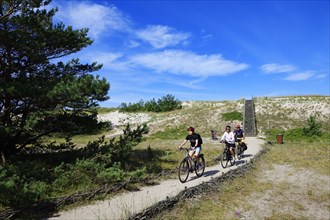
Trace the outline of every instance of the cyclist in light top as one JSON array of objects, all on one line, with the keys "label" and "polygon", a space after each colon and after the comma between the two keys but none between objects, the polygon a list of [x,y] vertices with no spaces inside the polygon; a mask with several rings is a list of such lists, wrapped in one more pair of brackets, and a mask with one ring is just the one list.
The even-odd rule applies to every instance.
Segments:
[{"label": "cyclist in light top", "polygon": [[188,134],[185,139],[179,147],[180,148],[182,148],[185,143],[189,141],[190,141],[190,148],[189,155],[192,157],[194,155],[193,159],[196,165],[197,160],[202,148],[201,146],[202,142],[201,136],[198,134],[194,132],[194,128],[193,127],[189,127],[188,130]]},{"label": "cyclist in light top", "polygon": [[232,133],[231,128],[230,126],[226,126],[226,129],[224,133],[221,138],[220,143],[225,143],[226,145],[226,147],[228,147],[234,159],[235,157],[235,136],[233,132]]}]

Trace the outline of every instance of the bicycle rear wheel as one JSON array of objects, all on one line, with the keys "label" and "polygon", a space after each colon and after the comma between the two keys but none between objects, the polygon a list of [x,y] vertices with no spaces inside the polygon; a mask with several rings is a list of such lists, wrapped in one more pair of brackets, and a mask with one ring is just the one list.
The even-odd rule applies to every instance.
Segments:
[{"label": "bicycle rear wheel", "polygon": [[205,160],[203,156],[201,156],[199,157],[199,161],[196,165],[195,168],[195,172],[198,177],[202,176],[205,170]]},{"label": "bicycle rear wheel", "polygon": [[243,146],[240,146],[240,159],[244,158],[244,151]]},{"label": "bicycle rear wheel", "polygon": [[222,156],[221,154],[220,162],[222,167],[225,168],[227,167],[228,163],[227,157],[227,153],[225,152],[223,152]]},{"label": "bicycle rear wheel", "polygon": [[187,160],[185,159],[180,163],[178,171],[178,175],[180,182],[185,183],[189,175],[189,164]]},{"label": "bicycle rear wheel", "polygon": [[240,160],[242,158],[243,152],[242,148],[240,144],[238,144],[237,149],[237,158]]}]

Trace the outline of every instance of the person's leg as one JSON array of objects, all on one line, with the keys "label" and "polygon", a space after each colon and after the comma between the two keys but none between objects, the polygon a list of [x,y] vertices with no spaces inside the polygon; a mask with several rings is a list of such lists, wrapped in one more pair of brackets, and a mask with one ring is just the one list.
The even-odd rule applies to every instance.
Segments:
[{"label": "person's leg", "polygon": [[195,150],[190,150],[189,152],[189,156],[192,157],[193,157]]},{"label": "person's leg", "polygon": [[200,169],[200,161],[199,156],[201,151],[201,147],[197,147],[195,150],[194,157],[194,168],[196,169]]},{"label": "person's leg", "polygon": [[235,144],[234,146],[232,144],[230,147],[230,151],[233,158],[235,158],[235,146],[234,148]]},{"label": "person's leg", "polygon": [[201,147],[197,147],[195,150],[194,157],[195,162],[198,162],[199,160],[199,155],[201,151]]},{"label": "person's leg", "polygon": [[189,153],[189,155],[191,159],[190,160],[191,164],[190,171],[192,172],[195,166],[195,164],[194,159],[195,161],[194,156],[195,150],[190,150]]}]

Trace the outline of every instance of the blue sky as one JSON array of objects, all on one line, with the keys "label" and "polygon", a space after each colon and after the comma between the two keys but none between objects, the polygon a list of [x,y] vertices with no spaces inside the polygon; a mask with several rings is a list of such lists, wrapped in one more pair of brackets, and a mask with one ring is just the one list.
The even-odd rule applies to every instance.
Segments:
[{"label": "blue sky", "polygon": [[99,104],[105,107],[117,107],[122,103],[135,103],[141,100],[147,101],[155,98],[156,100],[168,94],[172,95],[181,101],[200,100],[205,101],[234,100],[242,98],[249,99],[253,97],[297,95],[329,95],[329,0],[257,1],[175,1],[171,0],[165,1],[124,0],[112,1],[74,1],[54,0],[51,5],[59,8],[53,22],[60,21],[75,28],[89,28],[89,36],[95,41],[92,45],[73,55],[83,63],[99,62],[103,64],[103,68],[96,73],[109,81],[111,85],[109,92],[110,99]]}]

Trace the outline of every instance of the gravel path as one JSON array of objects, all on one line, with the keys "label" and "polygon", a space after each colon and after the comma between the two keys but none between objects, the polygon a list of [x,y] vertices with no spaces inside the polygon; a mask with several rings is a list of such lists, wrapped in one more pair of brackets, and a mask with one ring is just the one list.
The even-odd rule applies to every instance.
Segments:
[{"label": "gravel path", "polygon": [[[195,174],[190,174],[186,183],[182,184],[178,179],[174,179],[163,181],[158,185],[142,187],[139,191],[133,192],[128,192],[114,197],[108,200],[98,201],[93,204],[78,207],[71,210],[57,213],[49,219],[56,220],[54,219],[79,220],[84,219],[88,220],[101,219],[113,220],[126,219],[131,215],[138,213],[151,206],[170,197],[176,196],[180,192],[186,188],[193,187],[202,183],[202,182],[206,182],[223,174],[242,165],[250,160],[260,151],[263,140],[252,137],[247,137],[246,142],[248,145],[248,149],[245,153],[246,157],[240,161],[236,161],[236,165],[232,167],[222,168],[220,164],[212,167],[206,167],[204,175],[197,179]],[[208,158],[206,158],[207,163]]]}]

